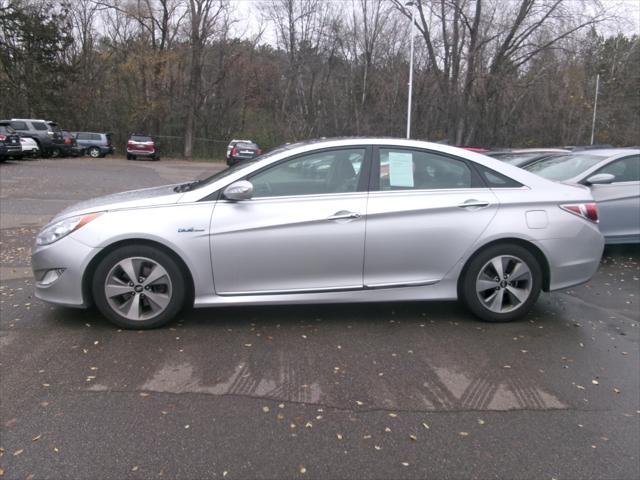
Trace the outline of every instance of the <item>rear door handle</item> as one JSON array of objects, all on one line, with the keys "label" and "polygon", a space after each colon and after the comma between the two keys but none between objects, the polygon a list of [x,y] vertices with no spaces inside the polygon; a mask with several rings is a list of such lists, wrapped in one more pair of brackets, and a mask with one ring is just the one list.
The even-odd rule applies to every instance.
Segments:
[{"label": "rear door handle", "polygon": [[463,208],[483,208],[489,206],[489,202],[487,201],[472,199],[470,199],[458,205],[458,207]]},{"label": "rear door handle", "polygon": [[355,212],[345,211],[339,211],[334,214],[328,217],[327,220],[331,220],[352,219],[356,219],[360,217],[360,214]]}]

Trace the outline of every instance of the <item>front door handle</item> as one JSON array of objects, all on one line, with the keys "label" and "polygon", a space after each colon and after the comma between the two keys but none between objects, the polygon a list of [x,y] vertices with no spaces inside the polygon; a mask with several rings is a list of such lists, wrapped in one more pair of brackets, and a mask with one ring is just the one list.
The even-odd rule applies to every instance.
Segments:
[{"label": "front door handle", "polygon": [[489,206],[489,202],[487,201],[472,199],[470,199],[458,205],[458,207],[463,208],[483,208]]},{"label": "front door handle", "polygon": [[355,212],[345,211],[339,211],[334,214],[328,217],[327,220],[333,220],[352,219],[356,219],[360,217],[360,214]]}]

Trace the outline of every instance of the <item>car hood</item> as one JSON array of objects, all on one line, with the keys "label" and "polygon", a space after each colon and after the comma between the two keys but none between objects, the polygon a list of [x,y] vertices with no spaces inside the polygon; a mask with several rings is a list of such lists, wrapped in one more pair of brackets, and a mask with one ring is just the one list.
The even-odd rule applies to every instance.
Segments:
[{"label": "car hood", "polygon": [[162,186],[128,191],[108,195],[87,200],[73,205],[67,208],[56,215],[52,221],[56,221],[63,218],[95,212],[146,207],[164,205],[176,203],[183,194],[173,191],[176,184]]}]

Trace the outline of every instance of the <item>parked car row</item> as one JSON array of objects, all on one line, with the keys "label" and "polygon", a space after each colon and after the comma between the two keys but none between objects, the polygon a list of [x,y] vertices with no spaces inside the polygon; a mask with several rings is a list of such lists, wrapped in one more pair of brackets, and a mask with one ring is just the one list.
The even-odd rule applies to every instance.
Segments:
[{"label": "parked car row", "polygon": [[9,159],[34,158],[39,156],[48,157],[81,156],[87,154],[94,158],[101,157],[115,152],[111,142],[111,134],[107,133],[81,132],[73,132],[61,129],[57,123],[41,119],[33,119],[13,118],[6,120],[0,120],[0,162]]},{"label": "parked car row", "polygon": [[640,148],[584,148],[571,147],[571,149],[530,149],[489,152],[485,154],[526,170],[547,179],[566,184],[581,185],[590,189],[598,207],[600,216],[599,227],[607,244],[640,243]]}]

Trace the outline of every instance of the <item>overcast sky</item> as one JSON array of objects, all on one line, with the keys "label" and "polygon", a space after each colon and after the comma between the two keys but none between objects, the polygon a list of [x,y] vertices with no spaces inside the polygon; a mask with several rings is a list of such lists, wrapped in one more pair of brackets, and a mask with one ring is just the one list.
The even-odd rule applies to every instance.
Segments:
[{"label": "overcast sky", "polygon": [[[239,20],[234,28],[234,33],[239,36],[256,36],[262,27],[265,30],[262,37],[262,43],[275,44],[275,37],[271,24],[265,29],[264,21],[260,12],[260,4],[271,0],[230,0],[236,15]],[[612,22],[605,26],[603,33],[609,33],[614,34],[620,32],[630,35],[635,34],[640,34],[640,0],[598,0],[602,5],[620,17],[620,22]],[[323,2],[329,4],[334,8],[345,3],[349,8],[354,0],[323,0]],[[575,3],[578,8],[593,4],[593,0],[567,0]]]}]

